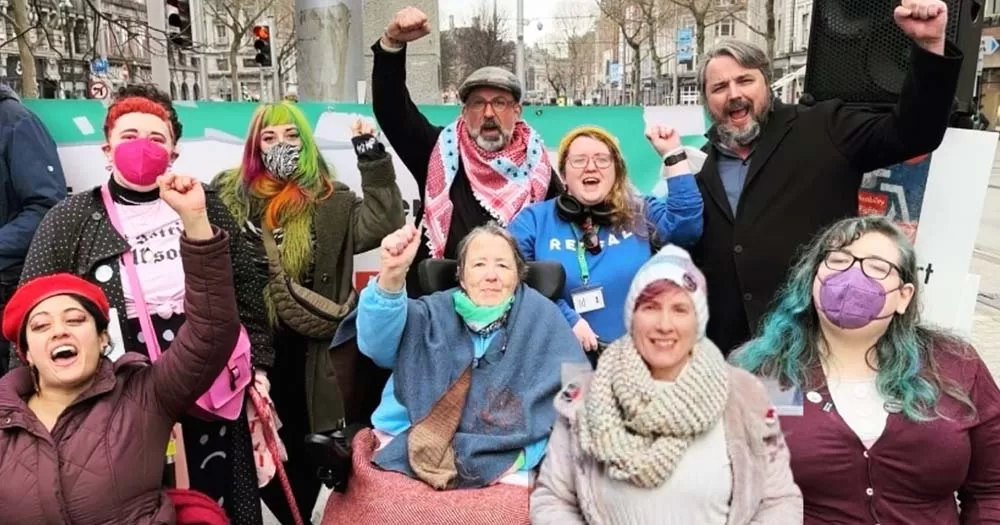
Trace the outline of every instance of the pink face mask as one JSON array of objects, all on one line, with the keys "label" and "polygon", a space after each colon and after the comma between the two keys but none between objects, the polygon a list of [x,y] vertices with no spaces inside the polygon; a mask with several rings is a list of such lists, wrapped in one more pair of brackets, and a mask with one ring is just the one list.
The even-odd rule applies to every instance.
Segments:
[{"label": "pink face mask", "polygon": [[113,151],[115,165],[125,180],[132,185],[144,187],[155,184],[158,177],[164,174],[170,163],[170,153],[161,145],[145,138],[137,138],[119,144]]}]

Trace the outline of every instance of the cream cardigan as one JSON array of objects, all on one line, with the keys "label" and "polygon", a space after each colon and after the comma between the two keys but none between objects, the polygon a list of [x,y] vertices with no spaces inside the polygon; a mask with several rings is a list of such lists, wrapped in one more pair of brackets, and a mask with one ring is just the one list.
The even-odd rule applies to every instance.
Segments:
[{"label": "cream cardigan", "polygon": [[[733,486],[727,525],[801,525],[803,521],[803,501],[800,491],[794,482],[789,463],[789,454],[777,418],[773,415],[771,403],[763,385],[746,371],[730,367],[730,394],[723,416],[727,447],[731,462]],[[602,525],[608,522],[602,492],[598,489],[603,470],[596,461],[582,453],[576,435],[576,415],[583,405],[592,376],[589,372],[571,377],[564,373],[564,388],[555,401],[560,416],[554,428],[536,486],[531,498],[531,520],[534,525],[570,525],[577,524]],[[655,516],[651,516],[643,525],[659,523]]]}]

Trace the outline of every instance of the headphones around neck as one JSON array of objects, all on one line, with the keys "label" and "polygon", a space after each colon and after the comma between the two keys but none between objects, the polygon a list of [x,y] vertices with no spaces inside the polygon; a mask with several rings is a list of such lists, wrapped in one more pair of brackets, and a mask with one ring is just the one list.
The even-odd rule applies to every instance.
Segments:
[{"label": "headphones around neck", "polygon": [[606,201],[592,206],[588,206],[583,204],[568,192],[564,192],[557,198],[555,203],[558,216],[565,221],[580,225],[589,217],[595,225],[610,226],[613,213],[611,207]]}]

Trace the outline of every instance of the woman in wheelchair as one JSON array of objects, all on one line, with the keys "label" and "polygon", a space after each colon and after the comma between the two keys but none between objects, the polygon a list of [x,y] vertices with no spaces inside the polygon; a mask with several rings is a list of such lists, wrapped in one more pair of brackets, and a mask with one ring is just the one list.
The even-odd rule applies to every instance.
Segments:
[{"label": "woman in wheelchair", "polygon": [[331,495],[323,523],[406,523],[410,524],[529,523],[528,504],[535,471],[544,455],[556,414],[552,401],[561,384],[560,371],[564,363],[588,363],[582,349],[554,303],[524,282],[528,269],[508,231],[494,224],[476,228],[460,243],[456,287],[408,300],[404,281],[421,239],[416,229],[409,225],[385,238],[381,246],[381,272],[361,293],[357,313],[343,322],[334,341],[356,336],[359,350],[392,373],[372,419],[373,429],[360,431],[353,440],[353,470],[345,492]]}]

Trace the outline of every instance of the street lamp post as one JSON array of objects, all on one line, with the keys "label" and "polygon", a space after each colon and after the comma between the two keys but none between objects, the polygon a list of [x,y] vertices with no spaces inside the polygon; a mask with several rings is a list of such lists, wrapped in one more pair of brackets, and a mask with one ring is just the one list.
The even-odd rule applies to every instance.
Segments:
[{"label": "street lamp post", "polygon": [[66,47],[69,53],[69,68],[68,77],[70,84],[70,92],[72,97],[76,98],[77,73],[74,55],[73,32],[70,22],[71,18],[70,16],[73,5],[71,0],[60,0],[57,6],[61,16],[63,25]]},{"label": "street lamp post", "polygon": [[524,0],[517,0],[516,7],[516,65],[516,74],[519,82],[524,90],[525,84],[524,43]]}]

